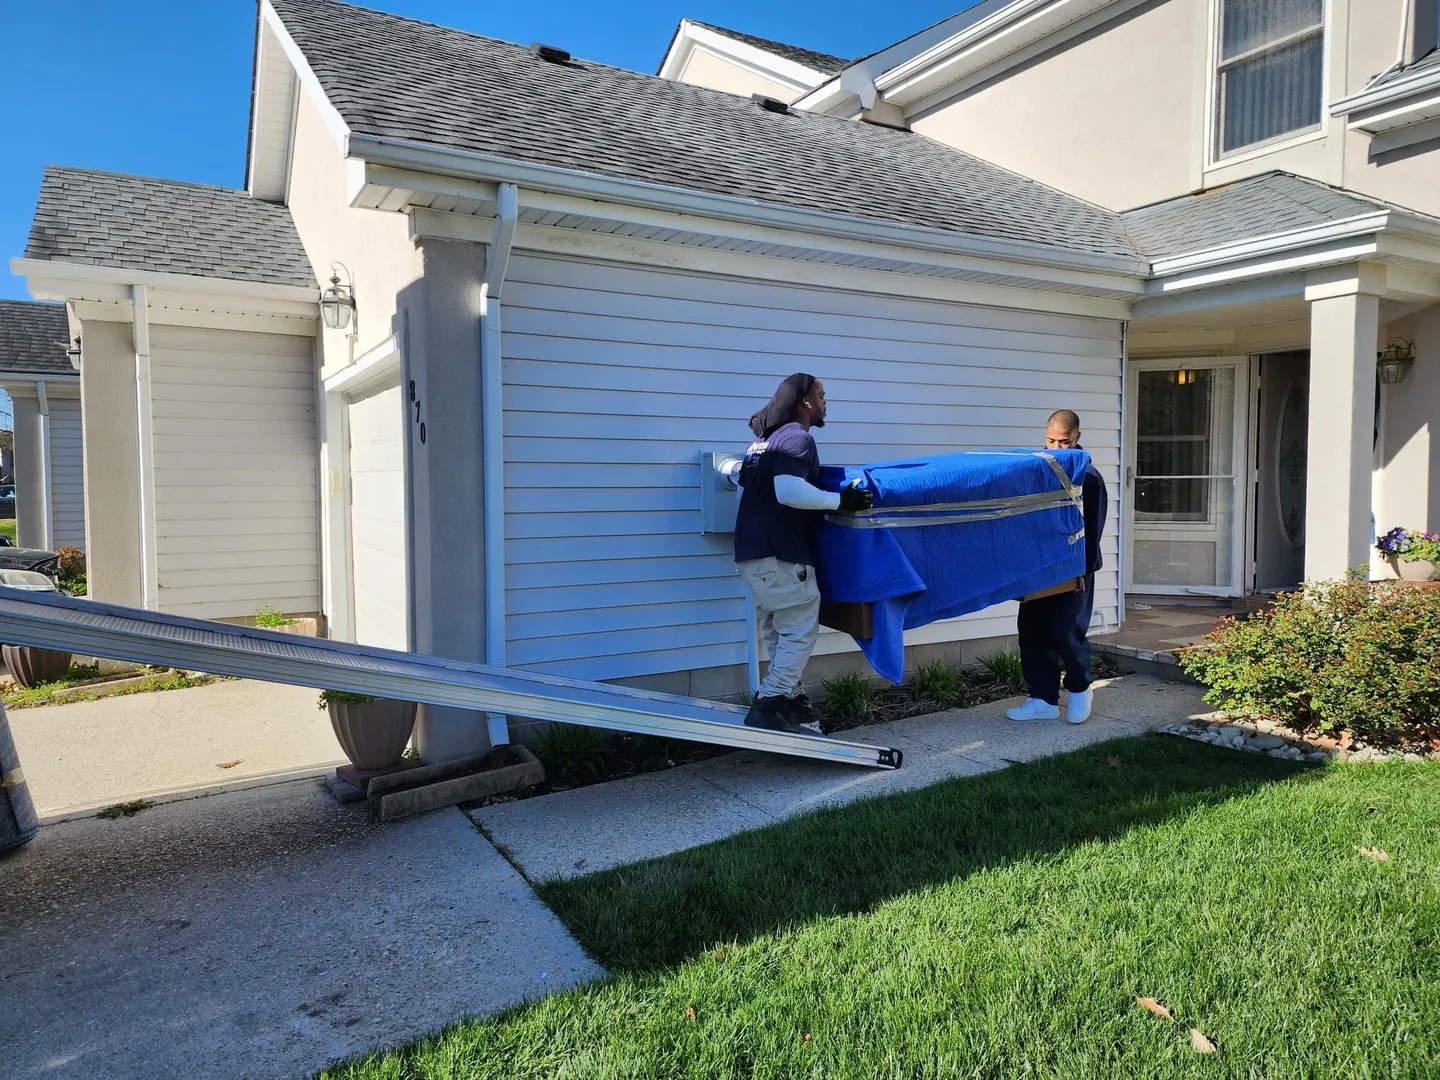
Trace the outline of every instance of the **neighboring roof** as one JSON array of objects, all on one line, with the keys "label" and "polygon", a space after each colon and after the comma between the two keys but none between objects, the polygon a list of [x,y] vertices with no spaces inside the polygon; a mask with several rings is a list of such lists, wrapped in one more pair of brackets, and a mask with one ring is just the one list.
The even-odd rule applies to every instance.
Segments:
[{"label": "neighboring roof", "polygon": [[66,354],[69,332],[65,306],[59,303],[45,303],[32,301],[0,300],[0,372],[54,376],[75,377],[77,373]]},{"label": "neighboring roof", "polygon": [[1365,89],[1370,90],[1430,71],[1440,70],[1440,48],[1436,48],[1410,63],[1387,72],[1369,84]]},{"label": "neighboring roof", "polygon": [[689,19],[693,24],[799,64],[825,75],[835,74],[848,65],[849,61],[844,58],[736,31],[716,25]]},{"label": "neighboring roof", "polygon": [[26,258],[279,285],[315,286],[316,278],[287,208],[251,198],[245,191],[58,166],[47,166],[26,250]]},{"label": "neighboring roof", "polygon": [[1136,247],[1153,260],[1339,221],[1397,207],[1288,173],[1272,172],[1210,190],[1131,210],[1120,215]]},{"label": "neighboring roof", "polygon": [[742,97],[580,60],[565,65],[544,61],[523,47],[327,0],[274,0],[273,5],[344,123],[354,132],[491,155],[505,159],[777,205],[1103,255],[1135,256],[1117,215],[917,134],[802,112],[771,113]]}]

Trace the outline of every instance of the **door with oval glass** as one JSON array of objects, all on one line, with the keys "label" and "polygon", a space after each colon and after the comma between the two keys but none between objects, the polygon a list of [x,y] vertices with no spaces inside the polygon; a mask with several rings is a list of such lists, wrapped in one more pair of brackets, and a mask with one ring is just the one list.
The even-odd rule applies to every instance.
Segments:
[{"label": "door with oval glass", "polygon": [[1126,395],[1126,565],[1129,569],[1127,591],[1158,594],[1239,595],[1244,591],[1246,498],[1246,444],[1249,362],[1245,357],[1187,360],[1134,360],[1128,365]]}]

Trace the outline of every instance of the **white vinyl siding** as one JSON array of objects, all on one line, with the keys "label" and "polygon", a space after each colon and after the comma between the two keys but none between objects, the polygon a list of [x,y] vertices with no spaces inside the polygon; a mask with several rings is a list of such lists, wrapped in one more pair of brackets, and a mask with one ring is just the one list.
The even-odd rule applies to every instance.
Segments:
[{"label": "white vinyl siding", "polygon": [[85,549],[85,513],[81,409],[80,400],[50,396],[48,400],[49,412],[52,515],[53,533],[51,547],[72,546]]},{"label": "white vinyl siding", "polygon": [[319,611],[317,452],[313,344],[310,338],[221,330],[154,327],[151,333],[152,398],[159,609],[204,618],[248,617],[266,605],[291,615]]},{"label": "white vinyl siding", "polygon": [[404,524],[403,410],[399,383],[394,386],[351,399],[348,408],[349,456],[351,475],[351,536],[355,640],[359,643],[406,651],[408,644],[406,552]]},{"label": "white vinyl siding", "polygon": [[[506,536],[508,660],[515,666],[581,678],[609,679],[744,663],[747,612],[729,538],[699,533],[698,459],[702,449],[741,451],[750,439],[746,421],[784,376],[803,369],[825,381],[831,424],[816,433],[824,463],[849,464],[958,450],[1040,444],[1047,418],[1058,407],[1081,413],[1086,444],[1114,491],[1118,480],[1121,387],[1120,324],[1110,321],[920,301],[533,256],[514,258],[504,291]],[[1013,604],[911,633],[913,643],[1009,635],[1014,633]],[[1096,605],[1113,626],[1118,614],[1117,546],[1111,522]],[[845,638],[826,633],[820,652],[854,647]]]}]

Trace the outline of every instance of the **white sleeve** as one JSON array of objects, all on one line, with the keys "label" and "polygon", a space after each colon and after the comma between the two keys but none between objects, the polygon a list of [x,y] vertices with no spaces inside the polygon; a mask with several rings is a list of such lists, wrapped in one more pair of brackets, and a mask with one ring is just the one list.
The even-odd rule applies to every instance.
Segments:
[{"label": "white sleeve", "polygon": [[774,477],[774,486],[776,498],[781,504],[799,509],[820,511],[838,509],[840,505],[840,494],[827,492],[813,486],[799,476],[781,474]]}]

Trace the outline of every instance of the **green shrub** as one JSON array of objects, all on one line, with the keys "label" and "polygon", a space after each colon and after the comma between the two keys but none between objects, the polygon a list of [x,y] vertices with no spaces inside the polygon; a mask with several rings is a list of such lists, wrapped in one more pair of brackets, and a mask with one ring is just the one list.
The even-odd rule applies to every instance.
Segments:
[{"label": "green shrub", "polygon": [[606,732],[589,726],[553,723],[539,733],[537,754],[550,776],[563,780],[600,777],[605,762],[606,746]]},{"label": "green shrub", "polygon": [[342,703],[361,704],[376,701],[375,697],[367,695],[336,690],[327,689],[322,691],[319,697],[318,708],[324,711],[330,703]]},{"label": "green shrub", "polygon": [[255,617],[255,624],[256,628],[273,629],[294,625],[294,620],[288,618],[272,607],[266,605],[257,611]]},{"label": "green shrub", "polygon": [[963,683],[958,671],[942,661],[935,661],[918,667],[912,679],[911,686],[916,701],[930,702],[949,708],[959,704],[963,696]]},{"label": "green shrub", "polygon": [[825,693],[824,707],[827,712],[840,719],[852,722],[861,722],[869,716],[877,703],[878,693],[867,677],[859,673],[849,673],[826,679],[822,683]]},{"label": "green shrub", "polygon": [[1414,588],[1388,582],[1372,583],[1352,577],[1348,581],[1310,584],[1301,592],[1281,596],[1270,610],[1244,619],[1221,619],[1214,632],[1180,658],[1183,669],[1208,687],[1207,700],[1233,716],[1248,719],[1267,719],[1321,732],[1348,729],[1359,735],[1396,734],[1411,726],[1435,724],[1440,710],[1440,591]]},{"label": "green shrub", "polygon": [[1017,693],[1023,691],[1026,686],[1020,654],[1016,652],[1002,652],[982,657],[980,661],[982,667],[1003,687]]}]

